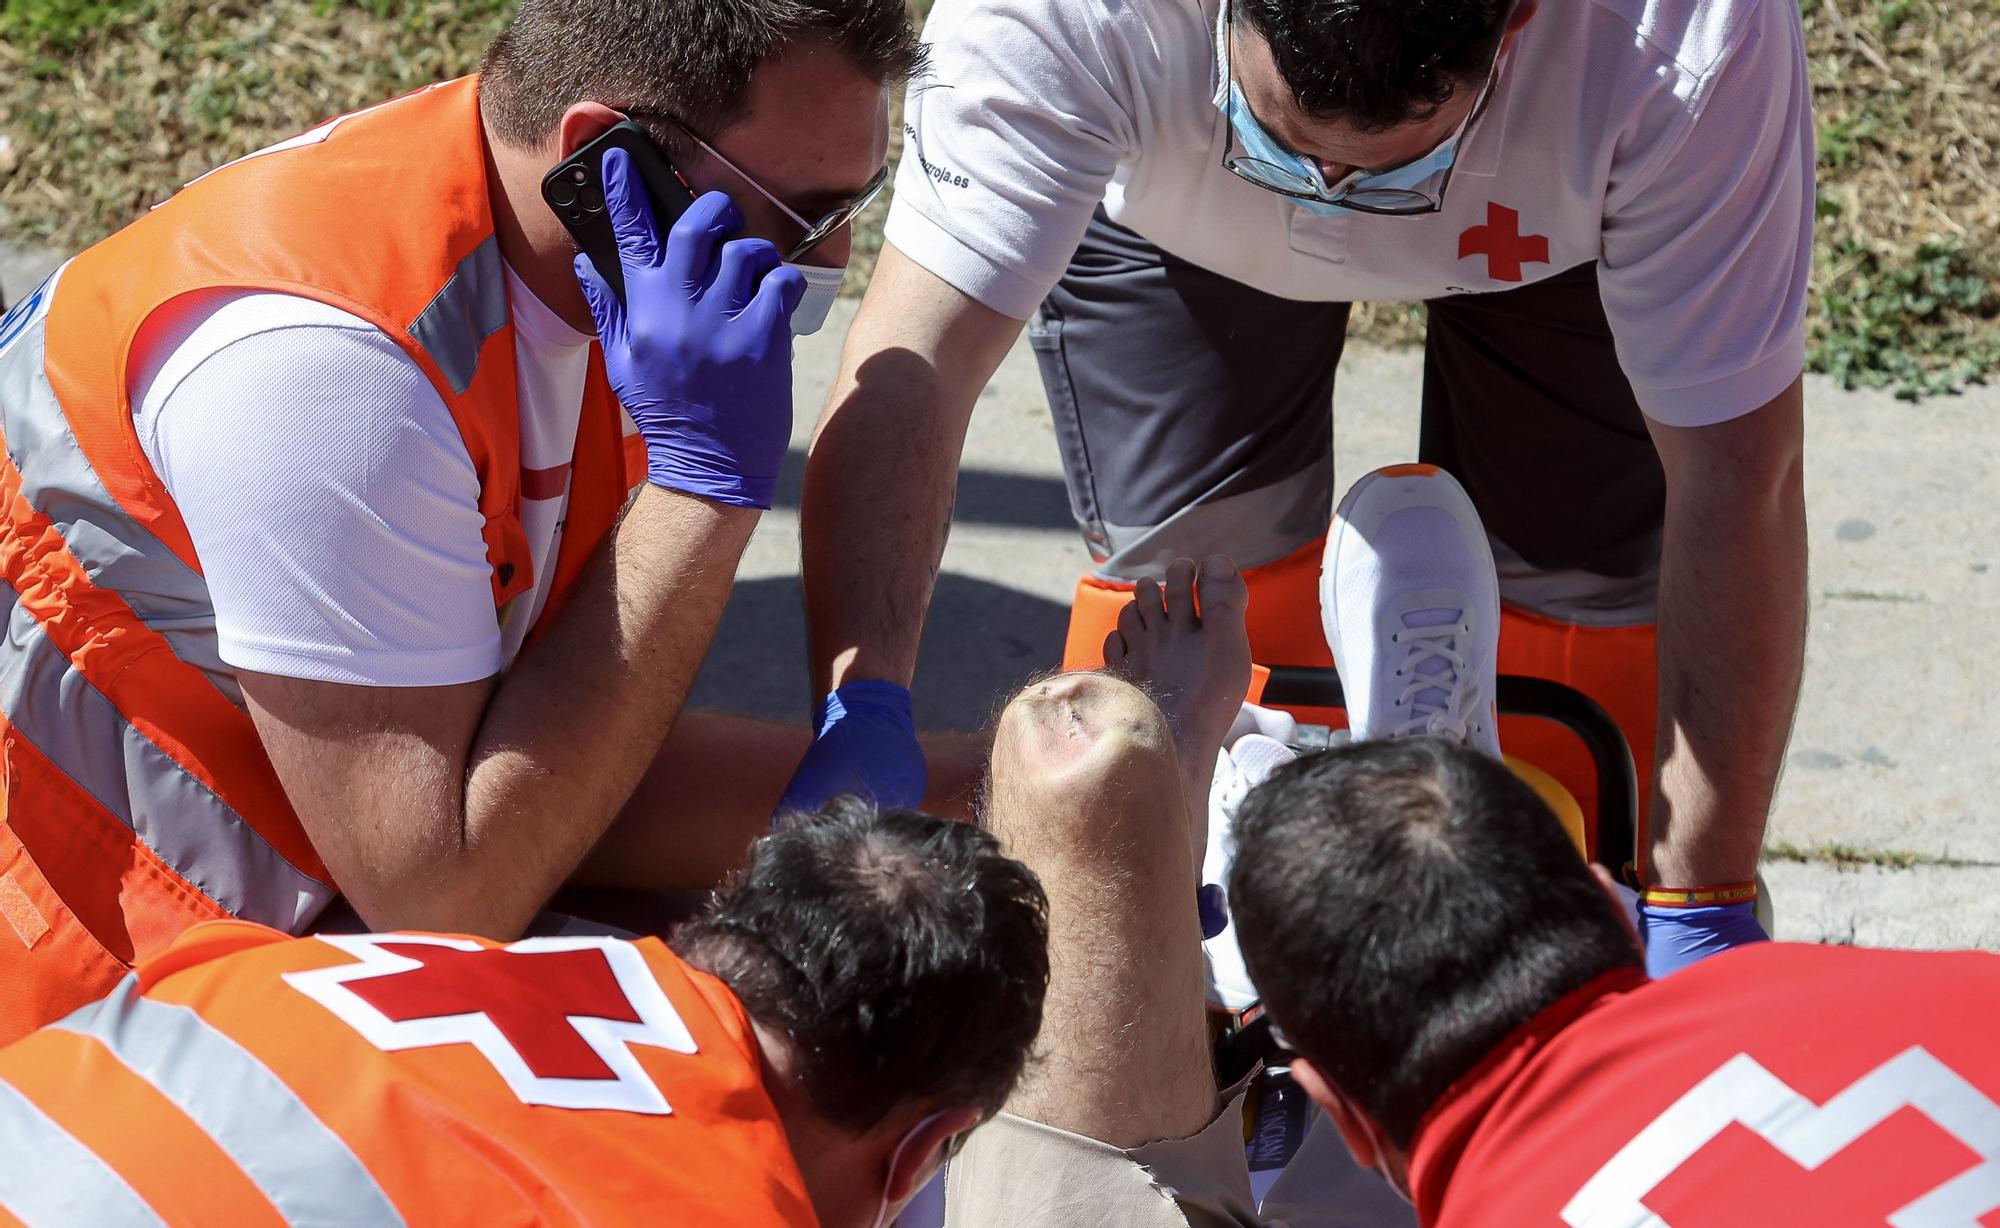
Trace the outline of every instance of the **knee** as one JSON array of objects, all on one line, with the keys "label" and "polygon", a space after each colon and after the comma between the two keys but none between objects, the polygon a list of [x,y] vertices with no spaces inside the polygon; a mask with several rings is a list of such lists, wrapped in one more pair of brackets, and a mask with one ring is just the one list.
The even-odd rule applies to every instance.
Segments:
[{"label": "knee", "polygon": [[1172,758],[1171,733],[1163,713],[1150,697],[1129,683],[1102,672],[1072,672],[1058,675],[1027,686],[1005,707],[996,730],[994,760],[996,772],[1003,766],[1035,777],[1058,774],[1092,777],[1115,776],[1128,765]]},{"label": "knee", "polygon": [[1179,776],[1171,730],[1163,713],[1150,697],[1129,683],[1102,673],[1067,673],[1030,685],[1006,706],[996,729],[988,792],[988,823],[1005,839],[1048,836],[1068,844],[1078,838],[1092,845],[1112,834],[1131,835],[1133,826],[1146,826],[1140,816],[1155,813],[1162,824],[1180,819]]}]

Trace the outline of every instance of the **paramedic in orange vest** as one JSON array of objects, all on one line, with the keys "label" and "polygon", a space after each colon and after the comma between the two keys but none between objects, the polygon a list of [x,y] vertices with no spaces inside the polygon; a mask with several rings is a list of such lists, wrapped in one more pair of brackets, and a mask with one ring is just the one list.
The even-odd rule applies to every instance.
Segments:
[{"label": "paramedic in orange vest", "polygon": [[[10,1038],[92,999],[192,923],[234,915],[298,934],[341,892],[368,925],[514,936],[597,846],[593,884],[651,887],[680,862],[727,867],[769,815],[785,779],[731,783],[720,755],[662,746],[713,633],[745,541],[771,499],[791,426],[791,333],[817,327],[846,263],[851,213],[883,180],[888,90],[918,59],[902,0],[525,1],[480,72],[341,118],[207,175],[141,220],[66,264],[0,324],[0,592],[9,624],[0,664],[5,803],[0,852],[0,1037]],[[600,164],[623,265],[624,300],[610,294],[539,193],[551,167],[628,116],[671,158],[696,201],[670,229],[654,221],[622,152]],[[797,759],[805,738],[731,727],[739,763]],[[691,797],[738,817],[716,833]]]},{"label": "paramedic in orange vest", "polygon": [[1488,756],[1438,738],[1360,743],[1286,765],[1250,794],[1238,816],[1229,906],[1252,978],[1295,1057],[1291,1072],[1330,1117],[1362,1167],[1376,1169],[1413,1203],[1423,1228],[1766,1224],[1989,1224],[2000,1207],[2000,1050],[1993,1042],[2000,956],[1978,952],[1907,952],[1765,942],[1718,954],[1662,980],[1648,981],[1628,905],[1581,863],[1559,825],[1529,789]]},{"label": "paramedic in orange vest", "polygon": [[972,1129],[994,1113],[1020,1075],[1039,1021],[1048,973],[1044,895],[1034,876],[974,826],[912,812],[883,813],[849,799],[758,844],[749,871],[671,943],[594,936],[494,942],[412,932],[295,938],[237,921],[201,926],[146,960],[109,995],[0,1053],[0,1222],[103,1225],[500,1224],[883,1228]]}]

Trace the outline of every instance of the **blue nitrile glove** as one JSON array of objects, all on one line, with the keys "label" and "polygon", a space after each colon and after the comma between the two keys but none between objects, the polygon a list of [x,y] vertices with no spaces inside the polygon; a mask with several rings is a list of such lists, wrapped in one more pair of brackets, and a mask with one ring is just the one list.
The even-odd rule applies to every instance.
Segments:
[{"label": "blue nitrile glove", "polygon": [[1209,883],[1199,887],[1197,893],[1197,905],[1203,941],[1218,937],[1227,927],[1230,919],[1225,888],[1219,884]]},{"label": "blue nitrile glove", "polygon": [[1646,950],[1647,972],[1657,979],[1711,956],[1750,943],[1768,941],[1768,936],[1756,918],[1754,900],[1737,903],[1702,907],[1666,907],[1650,904],[1640,905],[1639,917]]},{"label": "blue nitrile glove", "polygon": [[625,283],[622,305],[582,254],[573,263],[598,330],[610,383],[647,444],[651,483],[724,504],[769,509],[792,425],[792,337],[789,320],[806,287],[799,272],[784,267],[778,249],[763,239],[727,239],[743,225],[739,209],[721,192],[702,195],[674,224],[663,249],[649,203],[625,151],[612,148],[602,159],[606,208],[617,236]]},{"label": "blue nitrile glove", "polygon": [[778,808],[778,813],[818,810],[829,799],[846,793],[870,798],[882,807],[916,807],[922,802],[927,782],[927,765],[915,732],[911,697],[908,689],[887,681],[865,680],[847,683],[823,699],[815,723],[816,735],[795,773]]}]

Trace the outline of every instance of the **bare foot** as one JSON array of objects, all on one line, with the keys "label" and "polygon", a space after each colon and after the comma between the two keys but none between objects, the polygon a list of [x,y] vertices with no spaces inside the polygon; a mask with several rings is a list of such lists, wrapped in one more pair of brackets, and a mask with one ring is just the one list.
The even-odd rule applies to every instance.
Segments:
[{"label": "bare foot", "polygon": [[1140,580],[1103,647],[1107,668],[1151,693],[1173,728],[1186,808],[1189,814],[1194,863],[1198,871],[1206,852],[1207,802],[1217,754],[1246,696],[1251,676],[1251,660],[1245,624],[1247,586],[1229,558],[1211,555],[1197,572],[1192,560],[1175,560],[1168,568],[1164,587],[1151,579]]}]

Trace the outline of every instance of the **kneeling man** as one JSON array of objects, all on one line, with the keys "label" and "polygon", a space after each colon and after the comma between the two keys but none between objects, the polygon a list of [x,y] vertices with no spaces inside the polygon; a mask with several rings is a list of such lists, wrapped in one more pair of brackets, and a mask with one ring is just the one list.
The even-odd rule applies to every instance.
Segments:
[{"label": "kneeling man", "polygon": [[1649,981],[1626,906],[1582,863],[1546,806],[1502,765],[1443,738],[1340,747],[1285,766],[1250,795],[1239,815],[1229,897],[1240,943],[1269,1013],[1296,1050],[1294,1077],[1339,1126],[1355,1156],[1412,1199],[1425,1227],[1757,1224],[1981,1224],[2000,1209],[2000,1057],[1992,1040],[2000,958],[1988,953],[1888,951],[1763,942],[1720,954],[1662,980]]},{"label": "kneeling man", "polygon": [[0,1222],[40,1225],[519,1224],[881,1228],[1014,1087],[1040,1019],[1048,974],[1044,894],[1032,875],[971,825],[844,801],[758,843],[748,869],[667,946],[656,939],[540,938],[511,943],[412,933],[298,938],[240,921],[198,926],[94,1004],[0,1052]]}]

